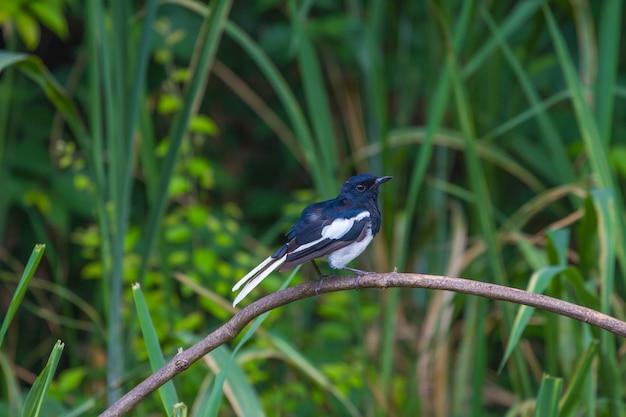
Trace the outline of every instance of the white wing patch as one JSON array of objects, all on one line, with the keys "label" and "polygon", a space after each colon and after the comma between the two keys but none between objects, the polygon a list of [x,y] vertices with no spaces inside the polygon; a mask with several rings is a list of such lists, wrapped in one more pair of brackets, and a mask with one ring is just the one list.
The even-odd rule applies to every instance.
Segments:
[{"label": "white wing patch", "polygon": [[328,262],[331,267],[335,269],[342,269],[350,262],[362,253],[373,239],[373,237],[370,226],[368,226],[365,237],[360,241],[355,242],[332,253],[328,258]]},{"label": "white wing patch", "polygon": [[327,239],[338,240],[351,230],[355,223],[365,218],[370,216],[369,211],[363,211],[356,216],[348,219],[340,218],[334,220],[334,221],[322,228],[321,237],[316,240],[300,246],[293,251],[293,253],[298,252],[313,246]]}]

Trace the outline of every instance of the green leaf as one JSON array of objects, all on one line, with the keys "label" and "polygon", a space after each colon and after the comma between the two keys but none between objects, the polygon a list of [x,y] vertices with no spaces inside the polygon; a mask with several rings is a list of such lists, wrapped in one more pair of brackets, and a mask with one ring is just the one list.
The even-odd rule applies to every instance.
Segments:
[{"label": "green leaf", "polygon": [[626,177],[626,146],[622,145],[616,145],[610,149],[610,153],[609,155],[612,166],[624,177]]},{"label": "green leaf", "polygon": [[567,85],[572,95],[572,102],[575,112],[577,123],[582,135],[592,168],[600,185],[609,188],[613,187],[614,181],[608,163],[607,150],[600,138],[597,126],[585,95],[581,81],[577,73],[576,67],[567,48],[565,40],[547,3],[542,4],[547,24],[556,53]]},{"label": "green leaf", "polygon": [[218,127],[212,119],[204,115],[195,115],[191,120],[189,128],[193,132],[206,134],[208,136],[215,136],[219,131]]},{"label": "green leaf", "polygon": [[[242,381],[239,377],[239,373],[243,374],[241,370],[238,366],[233,366],[235,358],[238,352],[267,318],[271,312],[266,312],[259,316],[252,324],[238,343],[235,348],[226,360],[221,360],[215,363],[223,364],[220,368],[220,372],[216,379],[211,393],[207,400],[206,407],[203,407],[204,412],[201,416],[208,417],[217,417],[222,396],[224,383],[228,379],[230,386],[237,395],[233,407],[243,410],[241,415],[250,416],[261,416],[265,415],[257,395],[254,391],[248,388],[249,384],[244,376]],[[297,266],[292,272],[280,288],[281,290],[286,288],[299,270],[301,266]],[[234,372],[235,381],[230,380],[229,372]],[[237,384],[238,389],[234,389],[231,382]],[[214,353],[221,348],[227,349],[223,346],[212,353]],[[246,407],[247,411],[243,412]]]},{"label": "green leaf", "polygon": [[[322,75],[322,71],[312,42],[305,30],[306,25],[301,21],[305,18],[298,13],[291,15],[292,23],[297,39],[298,62],[301,73],[304,92],[308,112],[311,116],[311,122],[315,136],[314,148],[316,153],[320,155],[316,163],[320,165],[321,172],[333,172],[337,167],[338,162],[337,153],[337,143],[331,119],[329,100]],[[330,194],[324,196],[330,198]]]},{"label": "green leaf", "polygon": [[614,262],[618,236],[618,228],[615,210],[616,209],[615,192],[611,189],[596,189],[591,191],[591,196],[596,210],[598,221],[597,225],[598,229],[600,255],[599,256],[600,261],[598,265],[601,278],[600,282],[602,287],[601,311],[606,314],[610,314],[611,308],[610,300],[613,294],[615,279],[615,267]]},{"label": "green leaf", "polygon": [[162,115],[170,114],[180,110],[182,106],[182,102],[181,98],[175,95],[172,94],[168,95],[164,95],[160,97],[157,106],[157,112]]},{"label": "green leaf", "polygon": [[572,373],[572,377],[560,402],[559,409],[559,417],[568,417],[573,415],[580,408],[579,405],[585,396],[585,386],[590,380],[595,378],[594,374],[590,373],[593,360],[596,356],[598,352],[598,348],[599,344],[597,340],[592,340],[587,347],[578,362],[575,369]]},{"label": "green leaf", "polygon": [[2,378],[1,382],[3,387],[3,392],[6,396],[2,398],[6,399],[4,408],[0,402],[0,415],[4,410],[8,416],[19,415],[20,411],[24,409],[24,399],[23,390],[19,383],[21,382],[15,372],[14,368],[15,364],[14,360],[9,360],[5,354],[0,349],[0,375]]},{"label": "green leaf", "polygon": [[[235,364],[234,359],[240,345],[238,345],[232,353],[226,346],[221,346],[214,350],[209,354],[211,358],[212,368],[217,375],[209,395],[202,399],[202,406],[197,408],[201,411],[196,415],[205,417],[212,416],[217,416],[222,397],[224,384],[227,383],[232,393],[229,397],[232,407],[236,410],[241,410],[236,414],[244,416],[262,417],[266,415],[258,395],[245,374],[240,367]],[[255,322],[247,335],[253,333],[256,328],[254,324],[261,323],[266,316],[261,315]]]},{"label": "green leaf", "polygon": [[20,11],[14,18],[17,30],[24,43],[29,50],[34,50],[37,46],[39,42],[40,38],[40,33],[39,24],[28,12],[24,11]]},{"label": "green leaf", "polygon": [[209,189],[214,187],[215,183],[214,172],[210,164],[206,158],[200,157],[194,157],[189,161],[187,165],[187,169],[190,174],[197,179],[200,185],[204,189]]},{"label": "green leaf", "polygon": [[4,70],[12,65],[16,64],[28,58],[29,56],[28,54],[13,52],[6,51],[0,50],[0,74]]},{"label": "green leaf", "polygon": [[7,330],[27,290],[29,284],[35,273],[35,271],[44,254],[45,248],[45,244],[37,244],[34,248],[18,284],[17,288],[10,303],[0,329],[0,347],[2,346],[3,340]]},{"label": "green leaf", "polygon": [[64,345],[59,339],[56,343],[52,350],[51,354],[46,365],[35,381],[26,399],[24,409],[22,413],[22,417],[38,417],[42,411],[43,405],[47,395],[55,373],[61,354],[63,351]]},{"label": "green leaf", "polygon": [[[300,148],[294,151],[299,152],[298,159],[305,159],[314,184],[321,194],[326,195],[331,194],[330,187],[332,180],[327,173],[322,172],[321,159],[315,147],[313,136],[310,130],[305,117],[293,91],[289,87],[288,83],[265,52],[243,29],[231,22],[227,22],[225,26],[225,33],[242,47],[256,64],[272,86],[285,109],[294,131]],[[207,8],[202,8],[201,13],[208,13]]]},{"label": "green leaf", "polygon": [[[501,372],[506,362],[520,339],[525,328],[535,308],[527,306],[520,306],[512,326],[505,352],[497,372]],[[540,269],[533,274],[527,287],[527,291],[538,293],[543,293],[553,278],[563,272],[568,267],[560,266],[551,266]]]},{"label": "green leaf", "polygon": [[598,296],[589,288],[593,288],[593,283],[591,282],[586,283],[584,277],[576,267],[568,267],[562,272],[562,276],[566,279],[569,285],[571,285],[577,300],[582,305],[596,310],[600,308],[600,302]]},{"label": "green leaf", "polygon": [[[133,284],[132,291],[138,316],[139,323],[145,344],[152,371],[155,372],[164,366],[165,362],[152,320],[144,297],[139,284]],[[171,417],[175,406],[179,401],[173,382],[170,380],[158,389],[159,395],[164,409],[169,417]]]},{"label": "green leaf", "polygon": [[139,281],[146,274],[151,251],[157,239],[158,234],[170,195],[170,184],[183,140],[188,129],[190,119],[197,110],[195,104],[202,92],[210,71],[206,70],[212,66],[228,16],[233,0],[216,0],[211,3],[211,14],[205,16],[199,35],[199,40],[195,65],[191,72],[191,78],[183,94],[183,104],[181,109],[177,114],[170,128],[168,136],[170,142],[167,153],[161,167],[158,181],[157,194],[154,198],[146,223],[144,243],[140,253],[142,260],[139,275]]},{"label": "green leaf", "polygon": [[58,7],[58,5],[52,2],[42,1],[33,1],[28,4],[28,7],[41,23],[56,34],[58,36],[62,38],[66,37],[68,33],[67,23],[64,16],[62,8]]},{"label": "green leaf", "polygon": [[[56,107],[61,112],[76,135],[81,140],[87,138],[87,136],[75,105],[72,100],[63,88],[50,73],[43,64],[40,59],[32,55],[25,54],[0,50],[0,73],[10,66],[14,66],[21,72],[40,86],[46,95]],[[89,149],[88,142],[83,142],[85,149]]]},{"label": "green leaf", "polygon": [[550,264],[563,266],[567,264],[567,253],[569,245],[569,241],[570,231],[567,229],[560,229],[556,230],[549,230],[547,234],[547,252]]},{"label": "green leaf", "polygon": [[[600,311],[610,315],[612,310],[612,300],[614,296],[615,281],[616,251],[620,251],[620,229],[624,225],[618,221],[618,214],[616,213],[619,203],[616,198],[616,190],[610,189],[595,189],[591,191],[591,195],[598,219],[598,233],[599,249],[597,271],[600,278],[598,281],[600,285]],[[624,408],[621,401],[622,389],[622,382],[619,371],[619,361],[617,349],[617,341],[615,335],[608,332],[601,332],[599,337],[601,354],[600,359],[600,369],[602,379],[612,381],[607,388],[609,393],[611,411],[612,415],[622,415]]]},{"label": "green leaf", "polygon": [[558,414],[559,399],[562,385],[562,379],[544,375],[542,380],[537,399],[535,410],[532,417],[556,417]]},{"label": "green leaf", "polygon": [[358,410],[352,402],[319,370],[319,367],[312,363],[286,340],[276,335],[269,335],[269,339],[273,345],[277,348],[294,367],[298,369],[334,396],[346,409],[351,416],[359,416],[360,414]]},{"label": "green leaf", "polygon": [[77,367],[75,368],[67,369],[60,373],[56,386],[61,393],[69,393],[74,390],[78,388],[83,382],[85,378],[88,374],[88,369],[85,367]]},{"label": "green leaf", "polygon": [[[563,35],[548,4],[543,2],[542,6],[552,41],[568,87],[572,94],[572,102],[576,117],[578,127],[581,133],[588,157],[593,176],[599,187],[610,191],[614,195],[612,204],[620,210],[623,210],[623,198],[620,187],[616,186],[614,175],[610,168],[610,163],[608,155],[608,136],[606,143],[601,138],[599,129],[585,94],[583,86],[575,65],[569,52]],[[615,236],[617,244],[612,246],[612,250],[617,253],[622,271],[626,271],[626,228],[623,222],[614,224],[611,234]],[[611,402],[611,406],[617,406],[617,396]],[[611,275],[607,280],[612,280]]]},{"label": "green leaf", "polygon": [[589,196],[583,200],[583,207],[584,213],[576,228],[576,236],[578,243],[579,264],[583,275],[588,275],[596,271],[598,260],[598,220],[591,196]]}]

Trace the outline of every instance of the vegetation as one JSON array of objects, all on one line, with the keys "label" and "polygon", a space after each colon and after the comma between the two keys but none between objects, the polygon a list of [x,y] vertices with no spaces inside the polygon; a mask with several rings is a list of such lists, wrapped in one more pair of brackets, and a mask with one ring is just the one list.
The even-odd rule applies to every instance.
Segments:
[{"label": "vegetation", "polygon": [[[3,45],[0,58],[0,309],[4,314],[0,331],[0,415],[80,416],[97,414],[182,348],[192,344],[233,316],[231,285],[282,242],[282,236],[307,203],[335,196],[342,181],[357,171],[395,176],[381,191],[383,231],[356,263],[360,269],[448,275],[530,289],[626,319],[625,132],[623,2],[562,1],[250,2],[178,0],[148,1],[4,0],[0,5]],[[385,290],[345,291],[304,300],[265,314],[231,345],[220,347],[137,406],[132,415],[431,416],[625,416],[623,341],[609,333],[556,315],[466,295],[398,288]],[[258,298],[293,282],[314,279],[307,264],[293,273],[274,274],[250,298]]]}]

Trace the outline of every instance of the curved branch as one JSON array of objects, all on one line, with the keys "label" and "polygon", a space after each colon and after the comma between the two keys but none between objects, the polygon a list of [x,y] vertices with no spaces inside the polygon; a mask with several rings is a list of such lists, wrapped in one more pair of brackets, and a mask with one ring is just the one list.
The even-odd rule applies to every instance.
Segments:
[{"label": "curved branch", "polygon": [[[353,289],[402,287],[407,288],[423,288],[453,291],[526,305],[572,318],[606,330],[626,338],[626,323],[617,319],[591,309],[551,297],[522,290],[479,281],[440,276],[391,272],[392,273],[375,273],[364,275],[357,279],[353,276],[343,276],[324,280],[319,293],[326,293]],[[205,355],[221,345],[235,338],[249,322],[265,312],[298,300],[314,296],[319,282],[314,281],[291,287],[269,295],[251,304],[237,313],[226,323],[189,348],[176,354],[166,365],[144,380],[107,409],[99,416],[104,417],[120,416],[131,409],[142,400],[172,378],[186,369]]]}]

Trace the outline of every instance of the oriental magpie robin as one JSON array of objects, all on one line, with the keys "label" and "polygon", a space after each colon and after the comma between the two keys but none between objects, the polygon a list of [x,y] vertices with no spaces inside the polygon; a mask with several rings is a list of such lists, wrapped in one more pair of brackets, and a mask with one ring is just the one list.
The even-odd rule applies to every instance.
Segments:
[{"label": "oriental magpie robin", "polygon": [[377,203],[378,187],[383,183],[390,180],[391,176],[378,177],[368,174],[361,174],[350,178],[343,185],[338,196],[334,199],[309,205],[303,211],[299,220],[285,234],[289,241],[235,284],[232,290],[236,291],[246,284],[234,300],[233,307],[237,304],[278,267],[280,272],[311,260],[320,278],[324,278],[313,260],[319,258],[327,260],[331,268],[348,270],[360,275],[368,272],[347,267],[347,264],[361,254],[380,230],[381,218]]}]

